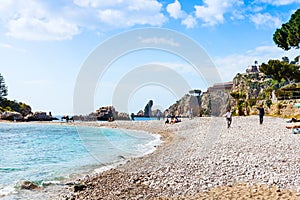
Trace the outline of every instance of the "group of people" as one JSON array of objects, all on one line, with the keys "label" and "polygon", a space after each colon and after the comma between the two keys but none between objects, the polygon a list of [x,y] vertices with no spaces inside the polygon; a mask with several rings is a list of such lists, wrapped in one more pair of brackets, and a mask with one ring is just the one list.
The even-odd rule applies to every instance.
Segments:
[{"label": "group of people", "polygon": [[[232,121],[232,114],[230,110],[231,109],[228,109],[225,115],[227,123],[227,128],[230,128]],[[262,124],[263,124],[263,118],[265,113],[264,109],[262,105],[261,104],[258,108],[257,106],[257,110],[259,111],[259,123]]]},{"label": "group of people", "polygon": [[176,116],[173,114],[172,114],[170,119],[170,121],[168,117],[167,120],[166,119],[165,124],[173,124],[181,122],[181,119],[178,118],[178,116]]}]

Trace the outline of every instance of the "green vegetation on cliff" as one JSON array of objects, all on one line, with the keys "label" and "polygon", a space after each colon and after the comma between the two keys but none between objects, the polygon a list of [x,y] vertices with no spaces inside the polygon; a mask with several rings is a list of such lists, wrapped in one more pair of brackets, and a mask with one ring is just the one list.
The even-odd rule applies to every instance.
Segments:
[{"label": "green vegetation on cliff", "polygon": [[293,81],[300,81],[300,73],[299,66],[289,63],[285,61],[273,60],[269,60],[267,64],[263,63],[262,64],[260,67],[260,71],[267,75],[270,75],[273,79],[279,81],[277,82],[281,82],[283,78],[284,80],[289,82],[290,83]]},{"label": "green vegetation on cliff", "polygon": [[6,97],[8,92],[7,87],[5,84],[5,82],[4,78],[1,74],[0,72],[0,100],[1,100]]},{"label": "green vegetation on cliff", "polygon": [[24,103],[15,101],[7,100],[9,99],[5,98],[8,94],[8,90],[6,85],[5,82],[4,78],[0,73],[0,112],[8,112],[6,111],[13,112],[18,112],[22,114],[22,116],[25,116],[31,113],[31,107],[28,105]]}]

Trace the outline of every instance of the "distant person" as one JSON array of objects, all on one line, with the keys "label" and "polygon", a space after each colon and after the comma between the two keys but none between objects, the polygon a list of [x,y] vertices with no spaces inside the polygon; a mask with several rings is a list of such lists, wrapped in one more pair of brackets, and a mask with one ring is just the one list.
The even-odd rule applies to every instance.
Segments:
[{"label": "distant person", "polygon": [[156,115],[158,121],[159,119],[160,121],[160,112],[158,111]]},{"label": "distant person", "polygon": [[170,122],[168,117],[167,120],[166,119],[165,124],[169,124]]},{"label": "distant person", "polygon": [[191,107],[190,112],[190,119],[193,119],[193,109]]},{"label": "distant person", "polygon": [[187,115],[190,120],[190,109],[188,109],[187,114]]},{"label": "distant person", "polygon": [[178,119],[177,115],[175,118],[175,123],[181,122],[181,119]]},{"label": "distant person", "polygon": [[295,118],[290,119],[292,120],[287,121],[287,123],[296,122],[300,122],[300,118],[299,120]]},{"label": "distant person", "polygon": [[227,128],[230,128],[232,121],[232,112],[231,114],[230,109],[228,109],[225,115],[227,123]]},{"label": "distant person", "polygon": [[265,113],[264,109],[262,105],[259,105],[261,106],[257,108],[259,112],[259,120],[260,124],[263,124],[263,118]]},{"label": "distant person", "polygon": [[134,113],[131,113],[131,119],[134,121],[135,120],[134,115]]}]

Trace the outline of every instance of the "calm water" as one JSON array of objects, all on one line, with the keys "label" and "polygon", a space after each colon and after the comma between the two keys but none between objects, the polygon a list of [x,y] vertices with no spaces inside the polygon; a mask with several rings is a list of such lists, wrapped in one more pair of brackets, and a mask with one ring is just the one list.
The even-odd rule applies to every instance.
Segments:
[{"label": "calm water", "polygon": [[61,125],[31,124],[5,123],[0,123],[0,182],[0,196],[12,192],[19,187],[21,182],[25,180],[29,180],[41,184],[46,181],[59,181],[106,165],[132,157],[139,156],[150,152],[154,150],[154,146],[159,144],[159,139],[157,136],[148,134],[144,132],[124,131],[117,129],[108,129],[88,127],[80,127]]}]

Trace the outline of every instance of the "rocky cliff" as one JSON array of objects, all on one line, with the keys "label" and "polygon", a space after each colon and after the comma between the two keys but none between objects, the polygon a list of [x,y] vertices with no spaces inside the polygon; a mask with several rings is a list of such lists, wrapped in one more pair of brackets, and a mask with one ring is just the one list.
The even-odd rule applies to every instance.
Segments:
[{"label": "rocky cliff", "polygon": [[272,87],[271,89],[272,83],[272,79],[268,76],[264,75],[263,73],[255,72],[254,73],[250,72],[251,73],[247,73],[241,74],[239,73],[234,77],[233,82],[233,86],[231,90],[231,93],[241,93],[245,95],[244,98],[245,100],[252,99],[262,99],[271,98]]},{"label": "rocky cliff", "polygon": [[183,116],[187,116],[189,109],[191,112],[191,109],[194,116],[199,116],[200,112],[200,106],[199,108],[200,100],[199,98],[200,97],[187,94],[184,96],[179,100],[168,108],[165,112],[167,115],[173,113],[176,115]]},{"label": "rocky cliff", "polygon": [[231,107],[232,98],[231,98],[230,94],[230,90],[220,89],[221,90],[216,90],[208,92],[203,93],[201,97],[201,110],[203,115],[206,116],[221,116],[225,114],[227,109]]},{"label": "rocky cliff", "polygon": [[173,112],[177,112],[182,115],[186,115],[189,108],[193,108],[195,117],[200,115],[209,116],[221,116],[225,114],[227,109],[231,109],[234,114],[241,115],[247,115],[256,113],[256,106],[262,103],[269,106],[270,102],[272,98],[272,79],[262,73],[260,73],[256,70],[251,70],[247,69],[246,73],[241,74],[239,73],[235,76],[232,82],[215,84],[211,87],[199,97],[192,96],[190,95],[186,95],[170,107],[169,110]]},{"label": "rocky cliff", "polygon": [[268,105],[268,107],[271,103],[273,87],[272,82],[273,80],[269,77],[262,73],[256,72],[249,72],[242,74],[238,73],[233,80],[233,86],[230,92],[231,100],[230,104],[232,109],[235,114],[239,115],[243,115],[256,114],[257,110],[256,107],[261,104]]}]

